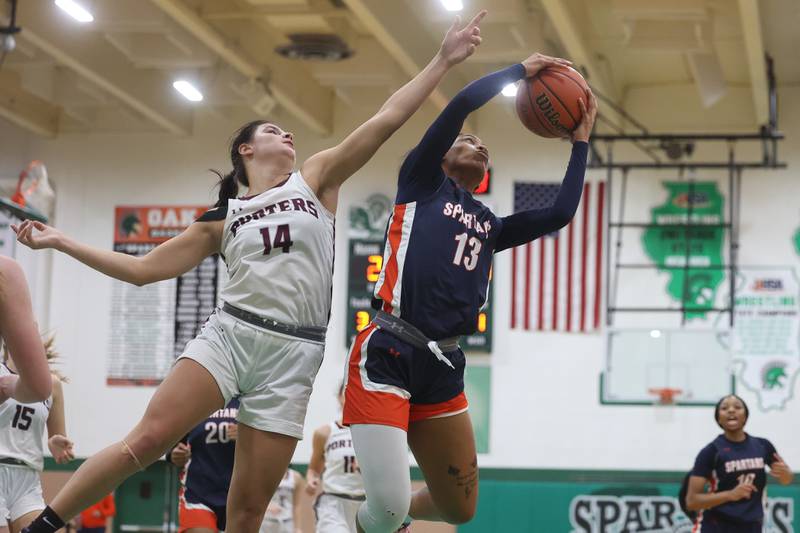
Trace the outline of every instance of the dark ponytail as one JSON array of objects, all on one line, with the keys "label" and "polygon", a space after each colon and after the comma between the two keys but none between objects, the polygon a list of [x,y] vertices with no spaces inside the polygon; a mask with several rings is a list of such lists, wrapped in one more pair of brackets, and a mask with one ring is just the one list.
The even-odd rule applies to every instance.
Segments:
[{"label": "dark ponytail", "polygon": [[255,131],[259,126],[269,122],[265,120],[256,120],[245,124],[236,131],[233,136],[230,145],[230,157],[233,168],[232,171],[224,175],[220,172],[212,169],[211,171],[218,175],[220,179],[218,183],[219,189],[219,193],[218,200],[214,207],[221,207],[225,205],[229,199],[236,198],[240,184],[249,187],[249,183],[243,159],[238,150],[240,145],[252,141],[253,135]]}]

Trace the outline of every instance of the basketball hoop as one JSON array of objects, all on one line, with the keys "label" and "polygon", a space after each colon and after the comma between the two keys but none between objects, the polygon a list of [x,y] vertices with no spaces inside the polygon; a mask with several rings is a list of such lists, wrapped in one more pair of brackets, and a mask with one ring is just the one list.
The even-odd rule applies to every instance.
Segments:
[{"label": "basketball hoop", "polygon": [[683,394],[681,389],[664,387],[666,388],[651,388],[648,390],[649,394],[656,396],[655,403],[661,405],[674,405],[676,396]]}]

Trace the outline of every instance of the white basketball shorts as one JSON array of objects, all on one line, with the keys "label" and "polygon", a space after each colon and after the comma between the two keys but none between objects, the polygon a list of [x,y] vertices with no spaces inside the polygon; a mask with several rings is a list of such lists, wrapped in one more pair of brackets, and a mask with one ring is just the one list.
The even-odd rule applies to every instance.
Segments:
[{"label": "white basketball shorts", "polygon": [[235,396],[241,396],[237,420],[250,427],[302,439],[304,421],[313,383],[323,359],[324,344],[273,332],[238,319],[218,309],[208,320],[197,337],[188,343],[181,358],[189,358],[199,363],[210,372],[217,382],[226,403]]}]

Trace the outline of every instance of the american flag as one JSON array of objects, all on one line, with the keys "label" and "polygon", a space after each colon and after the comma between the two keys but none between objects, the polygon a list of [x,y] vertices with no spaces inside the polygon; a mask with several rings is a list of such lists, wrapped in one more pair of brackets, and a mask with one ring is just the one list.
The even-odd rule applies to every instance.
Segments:
[{"label": "american flag", "polygon": [[[580,204],[574,218],[569,225],[557,232],[512,249],[512,291],[510,320],[512,329],[571,332],[590,332],[600,328],[602,311],[605,223],[605,181],[585,182]],[[514,185],[514,211],[546,208],[553,204],[561,183],[516,183]]]}]

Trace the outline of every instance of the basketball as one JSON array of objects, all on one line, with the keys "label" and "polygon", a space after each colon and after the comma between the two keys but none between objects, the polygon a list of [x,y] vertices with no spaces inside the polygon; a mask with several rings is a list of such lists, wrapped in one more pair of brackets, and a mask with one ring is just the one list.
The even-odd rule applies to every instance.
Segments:
[{"label": "basketball", "polygon": [[583,118],[578,99],[583,97],[584,103],[588,103],[588,85],[582,75],[572,67],[549,67],[542,70],[532,77],[525,80],[516,95],[516,112],[523,125],[537,135],[548,138],[568,137]]}]

